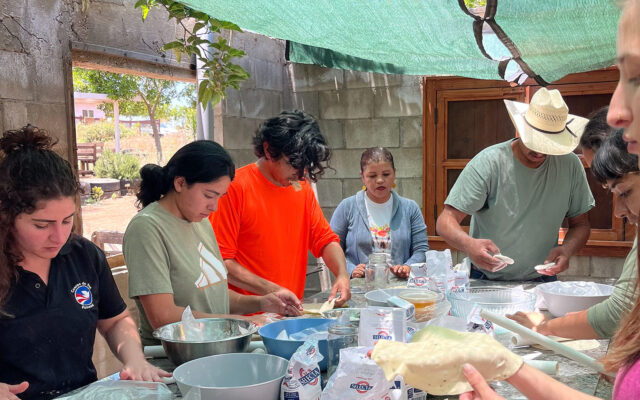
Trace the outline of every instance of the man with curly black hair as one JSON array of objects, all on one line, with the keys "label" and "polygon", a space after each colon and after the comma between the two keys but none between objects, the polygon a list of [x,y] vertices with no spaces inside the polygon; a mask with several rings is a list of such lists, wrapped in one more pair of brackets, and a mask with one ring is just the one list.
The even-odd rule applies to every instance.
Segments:
[{"label": "man with curly black hair", "polygon": [[331,229],[323,214],[310,184],[321,177],[328,165],[331,154],[327,141],[320,131],[317,121],[309,114],[296,110],[284,112],[262,123],[253,138],[254,152],[258,158],[256,162],[238,169],[225,197],[220,200],[218,208],[210,217],[222,255],[229,273],[230,287],[241,293],[262,295],[279,290],[283,287],[292,291],[298,298],[302,298],[305,286],[307,265],[307,255],[309,250],[317,257],[321,257],[336,277],[329,300],[333,299],[340,292],[336,305],[341,305],[350,298],[349,276],[346,269],[345,257],[339,243],[339,238]]}]

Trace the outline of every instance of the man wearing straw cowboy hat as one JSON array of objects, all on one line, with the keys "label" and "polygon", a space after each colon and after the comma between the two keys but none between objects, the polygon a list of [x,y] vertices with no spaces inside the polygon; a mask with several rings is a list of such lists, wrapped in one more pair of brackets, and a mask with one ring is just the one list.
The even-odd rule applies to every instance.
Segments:
[{"label": "man wearing straw cowboy hat", "polygon": [[[574,152],[588,119],[568,114],[568,109],[559,91],[542,88],[535,93],[529,104],[505,100],[507,110],[519,134],[517,138],[488,147],[476,155],[465,167],[447,197],[444,210],[437,219],[437,231],[450,245],[466,253],[473,263],[472,278],[503,280],[530,280],[547,281],[556,279],[555,275],[569,267],[569,258],[581,249],[589,238],[590,226],[586,213],[594,206],[595,202],[589,188],[584,169]],[[558,232],[564,218],[568,219],[568,229],[562,245],[558,247]],[[461,228],[460,223],[468,215],[472,215],[469,235]],[[510,266],[496,253],[508,256],[513,262]],[[533,267],[546,264],[546,269],[538,270]]]}]

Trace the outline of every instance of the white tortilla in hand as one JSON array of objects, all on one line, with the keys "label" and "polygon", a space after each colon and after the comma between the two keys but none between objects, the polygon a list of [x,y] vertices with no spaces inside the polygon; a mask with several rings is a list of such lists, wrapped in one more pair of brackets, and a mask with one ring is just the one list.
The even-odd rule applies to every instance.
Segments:
[{"label": "white tortilla in hand", "polygon": [[462,364],[470,363],[480,372],[487,381],[502,380],[510,377],[517,372],[523,362],[521,358],[508,350],[490,336],[480,333],[464,333],[434,326],[428,326],[413,335],[411,343],[405,343],[380,340],[374,348],[371,357],[383,370],[387,379],[392,380],[398,375],[402,376],[407,384],[435,395],[455,395],[472,390],[462,371]]},{"label": "white tortilla in hand", "polygon": [[303,303],[303,309],[302,314],[321,314],[325,311],[331,310],[334,308],[336,299],[335,298],[330,301],[327,301],[321,304],[319,303]]}]

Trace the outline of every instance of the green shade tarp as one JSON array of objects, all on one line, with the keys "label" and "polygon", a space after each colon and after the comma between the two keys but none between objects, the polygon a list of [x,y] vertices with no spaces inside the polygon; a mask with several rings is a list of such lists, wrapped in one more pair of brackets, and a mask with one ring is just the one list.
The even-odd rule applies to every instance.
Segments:
[{"label": "green shade tarp", "polygon": [[620,11],[613,0],[488,0],[486,8],[478,13],[469,12],[460,0],[180,0],[184,4],[216,18],[232,22],[249,31],[289,41],[288,56],[292,62],[320,64],[327,67],[376,72],[421,75],[455,75],[483,79],[506,79],[519,82],[528,76],[535,77],[541,82],[551,82],[567,74],[597,69],[614,64],[617,26]]}]

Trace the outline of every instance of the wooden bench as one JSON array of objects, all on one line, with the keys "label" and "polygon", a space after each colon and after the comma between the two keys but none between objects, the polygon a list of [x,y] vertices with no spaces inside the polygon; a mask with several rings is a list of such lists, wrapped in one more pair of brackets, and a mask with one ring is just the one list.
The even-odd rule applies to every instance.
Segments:
[{"label": "wooden bench", "polygon": [[99,230],[92,233],[91,237],[91,241],[95,244],[104,252],[107,257],[115,256],[121,254],[123,250],[116,248],[122,246],[124,233],[122,232],[106,230]]},{"label": "wooden bench", "polygon": [[97,160],[101,155],[103,151],[104,143],[100,142],[93,143],[77,143],[77,154],[78,160],[80,164],[79,171],[79,176],[94,175],[93,168]]}]

